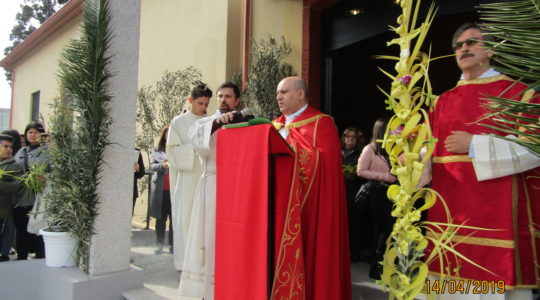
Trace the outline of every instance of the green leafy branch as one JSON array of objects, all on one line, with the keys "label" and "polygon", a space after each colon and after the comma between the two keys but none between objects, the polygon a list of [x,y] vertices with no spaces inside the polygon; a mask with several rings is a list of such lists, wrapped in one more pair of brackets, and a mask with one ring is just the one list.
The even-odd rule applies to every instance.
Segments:
[{"label": "green leafy branch", "polygon": [[[496,69],[519,80],[516,81],[526,83],[530,86],[518,96],[523,96],[527,91],[540,88],[540,34],[540,2],[536,0],[523,0],[497,3],[481,4],[479,10],[483,28],[495,41],[483,41],[495,54],[492,59],[498,63]],[[481,123],[481,125],[504,132],[518,137],[518,139],[509,139],[501,136],[501,138],[513,141],[527,148],[534,153],[540,156],[540,103],[529,101],[518,101],[501,97],[496,96],[487,96],[485,106],[489,112],[482,119],[490,119],[495,125]]]},{"label": "green leafy branch", "polygon": [[6,171],[0,168],[0,181],[4,177],[10,177],[23,183],[26,190],[30,191],[36,194],[42,192],[45,186],[45,179],[47,164],[45,163],[35,163],[30,169],[27,173],[21,176],[16,176],[14,171]]}]

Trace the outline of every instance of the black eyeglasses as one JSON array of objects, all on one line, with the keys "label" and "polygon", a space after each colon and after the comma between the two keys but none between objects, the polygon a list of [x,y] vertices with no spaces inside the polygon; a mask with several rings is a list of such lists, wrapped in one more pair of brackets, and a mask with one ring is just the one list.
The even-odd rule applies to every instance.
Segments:
[{"label": "black eyeglasses", "polygon": [[477,39],[468,39],[464,41],[455,42],[453,46],[453,50],[455,51],[461,49],[465,43],[468,47],[472,46],[479,42]]}]

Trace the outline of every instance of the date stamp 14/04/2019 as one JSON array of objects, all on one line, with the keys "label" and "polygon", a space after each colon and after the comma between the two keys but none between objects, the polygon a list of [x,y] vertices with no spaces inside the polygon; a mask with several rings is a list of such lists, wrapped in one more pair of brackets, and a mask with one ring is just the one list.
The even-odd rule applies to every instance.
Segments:
[{"label": "date stamp 14/04/2019", "polygon": [[425,290],[426,294],[442,294],[446,293],[451,294],[503,294],[505,291],[505,282],[501,280],[499,281],[473,280],[454,280],[450,279],[448,280],[426,280],[425,286]]}]

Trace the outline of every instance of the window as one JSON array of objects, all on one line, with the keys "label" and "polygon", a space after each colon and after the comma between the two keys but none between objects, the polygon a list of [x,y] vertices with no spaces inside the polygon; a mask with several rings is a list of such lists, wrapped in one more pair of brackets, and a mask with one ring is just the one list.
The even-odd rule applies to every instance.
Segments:
[{"label": "window", "polygon": [[39,113],[40,99],[40,91],[38,91],[33,93],[32,93],[31,97],[32,101],[31,106],[31,119],[33,120],[37,120],[39,119],[40,111]]}]

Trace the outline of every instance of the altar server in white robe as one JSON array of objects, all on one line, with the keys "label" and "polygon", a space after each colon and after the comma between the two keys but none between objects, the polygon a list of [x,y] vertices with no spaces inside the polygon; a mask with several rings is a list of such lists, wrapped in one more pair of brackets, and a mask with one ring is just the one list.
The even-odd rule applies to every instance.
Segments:
[{"label": "altar server in white robe", "polygon": [[175,269],[180,271],[182,267],[187,239],[187,234],[189,227],[196,188],[202,171],[200,162],[196,154],[192,143],[188,136],[188,132],[191,126],[198,120],[204,117],[211,97],[213,92],[204,84],[200,83],[193,88],[189,100],[191,106],[189,110],[182,114],[175,117],[171,122],[166,147],[168,159],[171,190],[171,206],[174,236],[173,237],[174,263]]},{"label": "altar server in white robe", "polygon": [[192,217],[189,230],[179,289],[180,295],[198,298],[206,300],[214,300],[215,225],[216,221],[216,131],[223,125],[233,120],[233,113],[240,101],[240,91],[234,83],[224,83],[217,90],[218,111],[214,115],[196,121],[189,131],[189,136],[197,153],[201,160],[203,172],[198,187],[195,198]]}]

